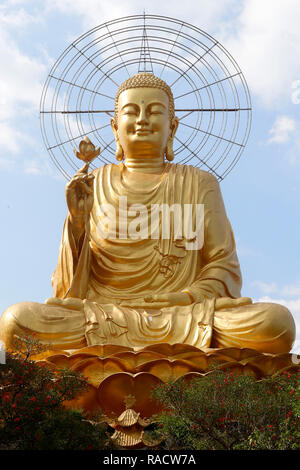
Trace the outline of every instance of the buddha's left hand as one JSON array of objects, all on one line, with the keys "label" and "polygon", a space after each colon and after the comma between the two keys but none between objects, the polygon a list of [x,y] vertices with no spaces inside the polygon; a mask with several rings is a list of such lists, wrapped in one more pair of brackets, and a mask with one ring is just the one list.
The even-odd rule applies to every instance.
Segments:
[{"label": "buddha's left hand", "polygon": [[121,302],[120,306],[134,308],[140,308],[159,309],[167,307],[176,306],[182,306],[189,305],[193,303],[192,298],[188,294],[183,292],[179,293],[172,292],[174,293],[162,294],[158,294],[145,296],[143,301],[125,301]]}]

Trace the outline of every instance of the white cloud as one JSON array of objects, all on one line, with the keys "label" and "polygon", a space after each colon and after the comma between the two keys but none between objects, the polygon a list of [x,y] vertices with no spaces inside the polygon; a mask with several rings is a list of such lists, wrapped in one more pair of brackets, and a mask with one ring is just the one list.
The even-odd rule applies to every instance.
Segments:
[{"label": "white cloud", "polygon": [[[283,97],[291,103],[292,83],[300,79],[300,55],[297,50],[300,42],[300,29],[297,24],[300,13],[300,2],[296,0],[266,0],[262,2],[258,0],[224,0],[207,2],[207,0],[178,2],[172,3],[172,11],[170,15],[170,5],[159,0],[152,0],[151,9],[146,7],[146,14],[168,15],[187,21],[212,34],[225,45],[242,68],[253,92],[266,104],[273,105],[279,104],[278,100]],[[35,21],[42,21],[47,19],[48,15],[54,12],[76,16],[82,19],[83,32],[107,21],[129,15],[142,14],[145,7],[137,0],[130,0],[124,3],[120,0],[111,1],[87,0],[46,0],[38,10],[38,15],[30,13],[34,4],[25,0],[13,1],[9,0],[0,9],[0,24],[4,27],[23,27]],[[10,58],[15,57],[15,53],[10,53]]]},{"label": "white cloud", "polygon": [[15,28],[24,27],[36,20],[23,10],[8,11],[8,7],[16,2],[8,2],[0,7],[0,61],[1,65],[0,84],[0,138],[2,149],[2,155],[6,156],[1,158],[0,163],[2,170],[13,170],[17,161],[17,157],[26,146],[35,147],[34,140],[28,135],[28,124],[33,116],[38,116],[38,110],[43,81],[47,70],[46,65],[35,58],[31,57],[22,50],[22,46],[19,46],[15,37]]},{"label": "white cloud", "polygon": [[3,30],[0,31],[0,55],[1,67],[0,86],[1,102],[0,119],[13,117],[20,112],[20,107],[26,110],[26,106],[31,108],[38,109],[42,86],[42,78],[44,79],[46,70],[45,65],[41,63],[37,60],[23,53],[11,37]]},{"label": "white cloud", "polygon": [[26,139],[26,136],[19,132],[17,130],[1,121],[0,123],[0,140],[2,148],[9,152],[10,154],[14,154],[18,153],[21,149],[22,142]]},{"label": "white cloud", "polygon": [[267,283],[260,281],[256,281],[252,282],[252,285],[259,288],[264,294],[268,294],[278,291],[276,283]]},{"label": "white cloud", "polygon": [[28,5],[28,0],[8,0],[0,6],[0,61],[1,65],[0,86],[0,119],[6,120],[19,114],[21,110],[28,113],[28,108],[38,110],[42,84],[47,70],[47,63],[43,63],[36,58],[25,53],[22,49],[22,43],[18,44],[18,38],[15,32],[22,28],[28,30],[33,23],[37,23],[41,21],[41,15],[32,15],[23,8],[19,7],[22,4]]},{"label": "white cloud", "polygon": [[272,135],[268,141],[270,143],[286,143],[291,140],[292,137],[297,128],[297,122],[292,118],[288,116],[279,116],[276,120],[269,132]]},{"label": "white cloud", "polygon": [[282,115],[277,117],[273,125],[269,131],[271,137],[267,140],[267,144],[287,144],[284,150],[284,156],[285,160],[289,165],[294,166],[300,163],[300,122],[291,117],[286,115]]},{"label": "white cloud", "polygon": [[[13,27],[24,28],[30,23],[36,23],[40,21],[40,17],[31,15],[22,8],[17,5],[17,9],[13,10],[11,8],[15,2],[7,2],[4,4],[0,5],[0,22],[5,25]],[[21,1],[17,3],[22,3]]]},{"label": "white cloud", "polygon": [[258,280],[251,282],[251,285],[259,288],[259,290],[265,294],[276,293],[281,296],[298,297],[300,296],[300,279],[295,282],[291,284],[284,285],[283,287],[278,287],[278,286],[275,282],[269,283],[268,283]]},{"label": "white cloud", "polygon": [[[25,31],[30,41],[30,26],[35,23],[47,23],[47,19],[55,12],[60,17],[66,14],[71,15],[76,15],[81,18],[84,31],[106,21],[132,14],[143,14],[143,8],[138,0],[133,0],[125,3],[118,0],[114,2],[94,0],[46,0],[42,6],[27,0],[6,0],[0,4],[0,61],[1,65],[0,86],[0,137],[2,141],[2,146],[8,153],[18,155],[26,138],[26,117],[37,116],[42,87],[43,83],[53,61],[45,52],[43,45],[34,44],[36,55],[25,53],[19,36],[14,34],[21,29]],[[191,0],[184,5],[180,4],[174,6],[174,15],[180,18],[187,15],[186,6],[189,11],[188,15],[192,12],[197,13],[201,12],[201,19],[208,24],[212,25],[216,19],[221,17],[227,7],[237,0],[223,0],[217,4],[212,2],[208,4],[203,0],[198,4]],[[162,5],[158,0],[154,0],[151,5],[152,11],[161,14],[169,14],[169,5]],[[7,160],[2,160],[2,167],[11,169],[11,164],[7,164]],[[65,35],[71,34],[67,29]]]},{"label": "white cloud", "polygon": [[292,284],[284,286],[281,290],[281,295],[296,296],[300,296],[300,280]]},{"label": "white cloud", "polygon": [[23,163],[24,171],[26,174],[38,176],[47,174],[53,177],[54,175],[54,169],[50,166],[48,158],[47,158],[40,156],[40,158],[38,159],[26,159]]},{"label": "white cloud", "polygon": [[[243,1],[233,0],[211,1],[202,0],[197,2],[190,0],[183,2],[173,2],[170,15],[170,5],[159,0],[152,0],[151,9],[146,7],[146,13],[172,16],[193,24],[213,35],[224,45],[237,61],[241,67],[250,86],[250,90],[260,99],[261,104],[276,107],[280,105],[284,99],[286,103],[292,104],[292,84],[295,80],[300,79],[300,55],[297,47],[300,42],[300,30],[299,26],[300,6],[299,0],[251,0]],[[47,9],[81,15],[84,28],[93,27],[107,21],[124,16],[143,13],[143,7],[138,0],[132,0],[125,3],[118,0],[114,2],[93,0],[47,0]]]},{"label": "white cloud", "polygon": [[36,175],[40,175],[41,173],[40,169],[35,167],[26,167],[25,169],[25,173],[28,174]]},{"label": "white cloud", "polygon": [[[174,2],[170,14],[170,5],[159,0],[153,0],[150,8],[146,7],[146,13],[171,16],[193,24],[210,33],[223,43],[242,68],[251,89],[264,104],[278,106],[282,97],[291,103],[292,84],[300,78],[300,55],[297,50],[300,39],[300,30],[298,23],[300,4],[298,0],[264,0],[243,0],[197,1]],[[52,58],[47,56],[45,44],[34,44],[35,56],[25,52],[16,31],[26,31],[28,42],[30,41],[30,26],[38,24],[49,25],[49,31],[53,29],[53,13],[61,20],[64,14],[82,21],[82,32],[110,20],[130,15],[143,14],[144,6],[137,0],[124,1],[116,0],[112,3],[108,0],[46,0],[40,4],[27,0],[7,0],[0,3],[0,58],[1,64],[0,87],[0,137],[6,136],[4,145],[9,153],[19,154],[27,131],[21,121],[26,119],[26,115],[37,115],[39,102],[43,83],[52,63]],[[293,138],[296,144],[286,154],[291,163],[299,162],[300,138],[296,137],[295,121],[290,116],[279,116],[271,129],[269,143],[284,143]],[[6,156],[2,161],[2,167],[11,167]],[[66,38],[70,34],[70,29],[63,32]]]},{"label": "white cloud", "polygon": [[55,10],[70,14],[77,14],[82,18],[84,27],[94,27],[107,21],[131,15],[136,15],[143,14],[144,8],[147,14],[153,14],[170,16],[174,18],[182,19],[199,27],[205,29],[215,29],[216,24],[220,21],[223,15],[227,13],[230,9],[235,8],[239,4],[239,0],[220,0],[207,2],[207,0],[187,0],[183,2],[176,1],[171,4],[157,0],[152,0],[150,5],[141,4],[140,0],[129,0],[126,2],[119,0],[112,2],[108,0],[104,1],[94,0],[47,0],[46,4],[48,10]]},{"label": "white cloud", "polygon": [[250,86],[250,91],[256,95],[262,104],[271,107],[280,107],[283,102],[290,104],[292,92],[291,87],[294,81],[300,79],[300,56],[299,52],[300,34],[299,22],[300,10],[300,2],[296,0],[248,0],[243,2],[243,7],[238,18],[224,24],[220,39],[223,39],[226,46],[240,65]]}]

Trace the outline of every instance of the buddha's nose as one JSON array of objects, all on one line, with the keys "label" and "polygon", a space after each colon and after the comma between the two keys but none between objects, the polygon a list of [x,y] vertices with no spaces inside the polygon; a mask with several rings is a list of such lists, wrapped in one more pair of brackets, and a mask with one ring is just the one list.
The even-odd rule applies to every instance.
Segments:
[{"label": "buddha's nose", "polygon": [[139,115],[138,114],[137,124],[141,125],[146,124],[148,123],[148,119],[147,115],[146,110],[145,108],[141,107]]}]

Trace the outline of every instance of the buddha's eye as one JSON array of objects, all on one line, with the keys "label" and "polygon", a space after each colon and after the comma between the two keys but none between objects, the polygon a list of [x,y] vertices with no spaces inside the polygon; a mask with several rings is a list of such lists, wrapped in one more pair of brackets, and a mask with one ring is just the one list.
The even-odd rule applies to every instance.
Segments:
[{"label": "buddha's eye", "polygon": [[137,112],[133,110],[127,110],[123,112],[123,115],[137,115]]},{"label": "buddha's eye", "polygon": [[164,109],[160,107],[156,106],[154,107],[153,105],[152,109],[151,107],[149,113],[152,115],[160,115],[164,114]]},{"label": "buddha's eye", "polygon": [[136,109],[133,107],[126,107],[122,112],[123,115],[137,115],[137,109]]}]

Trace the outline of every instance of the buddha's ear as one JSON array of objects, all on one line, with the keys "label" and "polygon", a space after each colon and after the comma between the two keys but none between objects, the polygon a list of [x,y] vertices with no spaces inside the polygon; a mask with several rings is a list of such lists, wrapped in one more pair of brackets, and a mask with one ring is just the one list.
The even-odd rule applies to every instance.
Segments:
[{"label": "buddha's ear", "polygon": [[170,125],[170,139],[174,139],[174,137],[178,128],[179,122],[179,121],[178,117],[175,116],[172,120],[172,121]]},{"label": "buddha's ear", "polygon": [[117,122],[115,118],[111,118],[111,124],[112,130],[115,136],[116,141],[118,138],[118,132],[117,134],[118,129]]},{"label": "buddha's ear", "polygon": [[124,152],[122,147],[119,141],[118,130],[118,128],[116,120],[113,118],[111,118],[111,126],[115,137],[116,149],[115,153],[115,157],[118,161],[122,161],[124,156]]},{"label": "buddha's ear", "polygon": [[170,132],[166,148],[165,153],[166,158],[168,161],[172,161],[174,158],[173,143],[174,137],[178,127],[179,123],[179,119],[175,116],[172,120],[170,126]]}]

